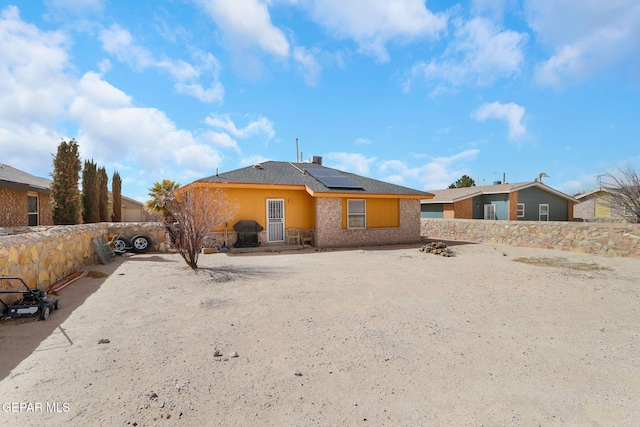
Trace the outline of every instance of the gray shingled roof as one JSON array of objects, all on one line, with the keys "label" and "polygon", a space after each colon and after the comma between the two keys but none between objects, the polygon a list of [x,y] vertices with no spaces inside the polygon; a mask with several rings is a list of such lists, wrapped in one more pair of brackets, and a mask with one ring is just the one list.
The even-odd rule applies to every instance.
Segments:
[{"label": "gray shingled roof", "polygon": [[537,187],[561,197],[569,200],[578,201],[572,197],[548,186],[543,183],[534,181],[530,182],[510,183],[494,185],[468,187],[430,191],[435,197],[421,201],[426,204],[443,203],[449,203],[458,201],[485,194],[506,194],[512,192],[521,190],[530,187]]},{"label": "gray shingled roof", "polygon": [[26,191],[49,192],[49,185],[52,181],[46,178],[37,177],[12,167],[4,164],[0,164],[0,187],[2,187]]},{"label": "gray shingled roof", "polygon": [[210,182],[256,184],[305,185],[314,192],[349,193],[388,194],[429,196],[429,193],[377,180],[346,172],[338,171],[343,175],[351,179],[360,185],[363,189],[349,189],[329,188],[308,173],[304,173],[305,169],[316,168],[333,169],[313,163],[297,163],[274,161],[268,161],[263,163],[222,173],[198,180],[195,182]]}]

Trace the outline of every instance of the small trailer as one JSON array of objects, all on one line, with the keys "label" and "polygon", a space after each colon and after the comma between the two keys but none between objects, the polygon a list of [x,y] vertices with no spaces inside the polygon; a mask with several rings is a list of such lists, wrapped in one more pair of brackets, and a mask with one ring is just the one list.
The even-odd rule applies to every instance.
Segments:
[{"label": "small trailer", "polygon": [[1,317],[15,318],[39,316],[41,320],[46,320],[49,316],[50,312],[59,308],[59,299],[48,300],[46,291],[35,288],[30,288],[21,278],[0,276],[0,283],[6,281],[18,281],[24,289],[10,289],[8,290],[0,289],[0,296],[10,294],[14,295],[19,294],[20,296],[17,300],[11,303],[7,303],[0,298]]}]

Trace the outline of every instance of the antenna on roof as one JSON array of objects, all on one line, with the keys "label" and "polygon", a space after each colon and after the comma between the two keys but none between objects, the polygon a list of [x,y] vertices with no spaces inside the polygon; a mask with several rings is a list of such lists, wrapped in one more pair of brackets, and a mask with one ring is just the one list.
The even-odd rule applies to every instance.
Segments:
[{"label": "antenna on roof", "polygon": [[548,177],[550,176],[543,172],[542,171],[539,175],[539,177],[535,179],[535,182],[541,182],[542,184],[542,178],[544,177]]},{"label": "antenna on roof", "polygon": [[[504,184],[506,183],[506,172],[502,172],[503,176],[503,179],[501,183]],[[501,172],[493,172],[493,174],[497,174]],[[495,185],[495,182],[494,183]]]}]

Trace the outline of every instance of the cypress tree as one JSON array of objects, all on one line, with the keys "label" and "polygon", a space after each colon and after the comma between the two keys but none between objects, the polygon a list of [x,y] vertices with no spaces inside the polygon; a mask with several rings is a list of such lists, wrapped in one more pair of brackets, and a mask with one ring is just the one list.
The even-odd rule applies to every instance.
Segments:
[{"label": "cypress tree", "polygon": [[117,171],[113,173],[112,182],[112,216],[111,218],[113,222],[122,222],[122,208],[121,187],[122,181],[120,176]]},{"label": "cypress tree", "polygon": [[97,167],[96,162],[85,160],[82,175],[82,193],[83,219],[84,223],[96,223],[100,221],[99,202],[99,192]]},{"label": "cypress tree", "polygon": [[98,170],[98,188],[99,210],[99,214],[100,222],[109,222],[109,209],[108,202],[109,204],[108,181],[108,176],[106,171],[104,167],[100,167]]},{"label": "cypress tree", "polygon": [[53,222],[57,225],[70,225],[77,224],[80,218],[80,195],[78,186],[79,178],[79,173],[81,169],[81,161],[79,157],[78,144],[73,138],[69,142],[64,141],[58,146],[57,153],[53,159],[52,183],[50,184],[51,194],[51,207],[53,215]]}]

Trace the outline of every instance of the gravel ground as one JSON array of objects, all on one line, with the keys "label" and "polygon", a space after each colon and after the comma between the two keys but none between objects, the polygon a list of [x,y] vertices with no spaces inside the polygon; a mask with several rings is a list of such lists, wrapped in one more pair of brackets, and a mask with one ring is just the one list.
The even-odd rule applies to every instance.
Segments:
[{"label": "gravel ground", "polygon": [[[640,259],[598,257],[589,255],[486,244],[451,245],[456,257],[444,257],[418,251],[420,245],[331,251],[202,255],[197,273],[188,268],[177,254],[148,254],[119,259],[109,277],[71,313],[0,382],[0,423],[11,426],[108,426],[274,425],[281,426],[461,426],[465,425],[506,426],[640,426]],[[43,326],[57,315],[55,311],[47,322],[33,321],[31,327]],[[89,286],[89,277],[71,286]]]}]

